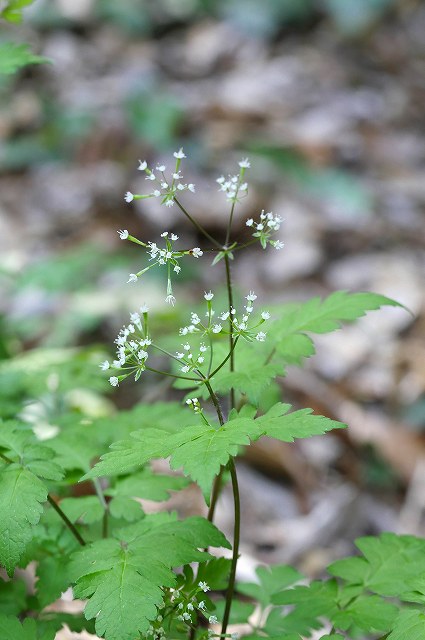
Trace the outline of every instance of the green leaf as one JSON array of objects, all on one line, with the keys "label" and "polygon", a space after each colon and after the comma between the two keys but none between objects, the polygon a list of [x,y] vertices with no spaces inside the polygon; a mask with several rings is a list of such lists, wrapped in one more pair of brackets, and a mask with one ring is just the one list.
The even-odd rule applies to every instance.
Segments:
[{"label": "green leaf", "polygon": [[418,610],[413,609],[411,610],[404,610],[400,612],[398,617],[389,636],[388,635],[387,640],[423,640],[425,637],[425,614]]},{"label": "green leaf", "polygon": [[73,523],[79,522],[85,524],[92,524],[101,521],[104,514],[104,510],[97,496],[82,496],[77,498],[64,498],[60,503],[60,507],[62,510]]},{"label": "green leaf", "polygon": [[231,560],[227,558],[222,557],[218,558],[214,558],[207,562],[200,564],[197,573],[196,582],[202,581],[207,583],[212,591],[216,591],[225,590],[228,585],[228,581],[231,565]]},{"label": "green leaf", "polygon": [[96,618],[96,632],[108,640],[132,640],[137,634],[147,632],[149,621],[157,615],[157,609],[163,602],[161,587],[175,585],[176,577],[170,568],[196,561],[206,561],[212,556],[197,549],[210,546],[230,546],[224,537],[213,525],[203,518],[190,518],[181,522],[162,522],[161,518],[147,517],[141,522],[121,530],[115,534],[120,538],[100,540],[75,553],[71,562],[71,572],[76,582],[75,596],[89,599],[85,611],[86,619]]},{"label": "green leaf", "polygon": [[60,466],[53,460],[55,453],[51,448],[37,441],[32,431],[27,428],[22,428],[17,422],[8,422],[6,423],[0,423],[0,449],[3,449],[7,457],[13,461],[18,463],[36,475],[49,480],[60,480],[63,476],[63,472]]},{"label": "green leaf", "polygon": [[17,23],[21,22],[22,18],[22,12],[24,8],[32,4],[36,0],[6,0],[6,5],[0,13],[0,18],[10,22]]},{"label": "green leaf", "polygon": [[18,615],[26,609],[26,604],[27,590],[26,585],[23,580],[12,580],[7,582],[0,578],[0,615]]},{"label": "green leaf", "polygon": [[318,640],[345,640],[343,636],[339,634],[327,634],[323,636],[320,636],[322,637]]},{"label": "green leaf", "polygon": [[36,583],[38,601],[43,608],[59,599],[61,595],[70,585],[70,580],[68,576],[67,565],[67,559],[61,556],[47,556],[38,561],[36,573],[38,579]]},{"label": "green leaf", "polygon": [[337,561],[327,568],[330,573],[343,579],[353,585],[362,585],[364,588],[383,596],[394,596],[410,601],[409,592],[414,591],[418,576],[425,572],[425,539],[404,535],[398,536],[392,533],[385,533],[378,537],[364,537],[356,540],[356,545],[363,554],[363,557],[353,557]]},{"label": "green leaf", "polygon": [[249,400],[255,404],[257,403],[263,391],[277,375],[283,375],[282,365],[276,364],[270,364],[259,366],[253,365],[243,371],[225,372],[216,381],[213,377],[212,383],[216,392],[222,394],[228,392],[232,388],[239,392],[247,395]]},{"label": "green leaf", "polygon": [[114,487],[105,491],[106,495],[113,496],[125,496],[135,498],[143,498],[159,502],[168,500],[172,491],[179,491],[187,487],[189,483],[188,479],[180,476],[163,475],[153,473],[149,468],[145,468],[140,471],[122,479],[118,479]]},{"label": "green leaf", "polygon": [[0,562],[5,568],[9,575],[13,575],[13,570],[32,537],[33,531],[33,526],[39,522],[43,509],[42,504],[47,500],[47,490],[43,482],[30,471],[15,464],[12,464],[0,470]]},{"label": "green leaf", "polygon": [[345,428],[346,425],[320,415],[312,414],[312,409],[303,409],[288,414],[291,405],[281,403],[277,403],[263,416],[256,419],[256,423],[263,431],[264,435],[286,442],[292,442],[298,438],[307,438],[316,435],[323,434],[330,430],[340,428]]},{"label": "green leaf", "polygon": [[292,567],[285,565],[276,565],[274,566],[260,567],[255,570],[260,583],[240,583],[237,587],[238,592],[253,598],[259,602],[263,608],[272,603],[274,597],[289,586],[302,579],[302,575]]},{"label": "green leaf", "polygon": [[[299,364],[302,358],[309,357],[314,354],[314,347],[305,332],[321,334],[333,331],[341,327],[343,323],[355,320],[363,316],[369,311],[378,309],[383,306],[405,307],[395,301],[382,295],[371,293],[351,293],[344,291],[338,291],[323,300],[317,296],[302,304],[291,304],[279,306],[280,317],[272,323],[268,331],[269,338],[276,342],[276,352],[283,356],[285,362]],[[294,335],[303,337],[298,337],[294,339]]]},{"label": "green leaf", "polygon": [[[255,605],[251,603],[244,602],[233,598],[229,621],[230,624],[240,624],[247,623],[248,619],[253,613],[255,609]],[[220,601],[216,603],[216,608],[214,612],[219,621],[223,618],[225,608],[225,604],[226,604],[224,600],[220,600]]]},{"label": "green leaf", "polygon": [[37,628],[37,624],[35,620],[31,618],[27,618],[21,623],[17,618],[6,616],[0,614],[0,618],[1,640],[54,640],[55,635],[55,631],[47,632],[38,632]]},{"label": "green leaf", "polygon": [[366,633],[377,632],[383,633],[390,631],[391,627],[399,612],[398,608],[377,596],[360,596],[343,610],[335,614],[332,619],[334,626],[342,629],[347,630],[353,625]]},{"label": "green leaf", "polygon": [[319,581],[315,581],[306,586],[297,586],[293,588],[282,591],[272,597],[273,604],[282,605],[296,605],[294,609],[287,615],[283,618],[279,618],[276,613],[271,620],[268,619],[266,629],[270,628],[273,633],[280,627],[284,631],[294,631],[307,636],[312,629],[320,629],[322,626],[320,619],[324,617],[331,620],[338,611],[337,597],[338,589],[335,579],[325,582]]},{"label": "green leaf", "polygon": [[5,43],[4,42],[0,44],[0,74],[11,74],[23,67],[33,64],[41,64],[51,62],[48,58],[32,54],[27,44],[16,44],[11,42]]}]

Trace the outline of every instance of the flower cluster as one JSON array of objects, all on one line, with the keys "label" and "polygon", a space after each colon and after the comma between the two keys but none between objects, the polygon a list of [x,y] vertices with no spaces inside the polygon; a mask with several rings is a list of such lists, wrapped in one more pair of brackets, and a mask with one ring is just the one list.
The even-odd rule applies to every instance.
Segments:
[{"label": "flower cluster", "polygon": [[269,244],[279,251],[285,245],[280,241],[272,240],[271,237],[278,231],[283,220],[280,216],[275,215],[271,212],[265,213],[263,209],[260,215],[260,221],[256,222],[251,218],[246,221],[246,226],[253,228],[256,231],[252,234],[254,238],[258,238],[264,250],[266,248],[268,243]]},{"label": "flower cluster", "polygon": [[154,242],[145,243],[130,235],[127,230],[119,230],[118,233],[122,240],[129,240],[146,248],[151,264],[136,273],[129,274],[128,283],[137,281],[139,277],[156,265],[167,266],[167,292],[166,301],[174,306],[175,300],[172,289],[171,276],[171,272],[180,273],[181,269],[179,261],[183,256],[188,255],[198,258],[203,255],[203,251],[198,247],[184,251],[175,251],[174,244],[179,238],[176,234],[165,231],[161,235],[165,242],[165,246],[161,248]]},{"label": "flower cluster", "polygon": [[238,162],[240,169],[239,174],[231,175],[229,174],[227,178],[223,175],[219,177],[216,181],[219,185],[219,190],[225,193],[228,202],[234,203],[238,202],[248,194],[248,183],[243,181],[245,172],[246,169],[250,167],[250,163],[247,158]]},{"label": "flower cluster", "polygon": [[155,169],[149,168],[146,161],[139,161],[139,165],[138,170],[146,172],[145,179],[153,182],[155,187],[151,193],[143,195],[133,193],[129,191],[125,194],[124,199],[128,202],[135,200],[155,197],[161,199],[161,203],[168,207],[173,206],[177,195],[186,190],[195,193],[195,188],[194,184],[190,183],[189,184],[182,182],[183,177],[180,170],[181,162],[183,158],[187,158],[181,147],[178,151],[174,152],[175,164],[173,172],[168,178],[165,174],[166,165],[157,165]]},{"label": "flower cluster", "polygon": [[147,349],[152,343],[149,337],[148,326],[148,309],[145,305],[140,308],[140,313],[136,312],[130,314],[130,323],[121,329],[115,341],[117,346],[116,359],[111,363],[107,360],[103,362],[100,366],[103,371],[115,370],[116,375],[112,375],[109,379],[110,384],[115,387],[123,380],[134,373],[137,381],[141,374],[146,368],[146,362],[149,356]]},{"label": "flower cluster", "polygon": [[191,346],[187,343],[184,344],[182,344],[183,350],[182,352],[177,352],[176,357],[179,361],[181,365],[180,370],[181,368],[182,373],[186,374],[198,369],[204,363],[205,357],[205,352],[209,349],[205,344],[201,343],[196,357],[192,352]]},{"label": "flower cluster", "polygon": [[[191,316],[191,321],[189,325],[182,327],[179,331],[180,335],[199,334],[210,337],[214,334],[229,334],[231,326],[231,331],[234,337],[241,337],[250,342],[254,340],[261,342],[265,341],[266,335],[263,331],[256,331],[264,322],[270,318],[270,314],[267,310],[262,312],[259,320],[251,324],[251,320],[254,309],[254,302],[257,298],[256,294],[252,291],[244,298],[248,301],[244,308],[244,312],[240,318],[237,317],[237,313],[235,308],[226,311],[217,316],[219,321],[213,319],[216,315],[211,302],[215,295],[210,291],[203,296],[207,301],[207,322],[203,323],[198,315],[192,311]],[[229,330],[224,329],[223,324],[225,322],[229,324]],[[188,343],[186,348],[190,349]]]}]

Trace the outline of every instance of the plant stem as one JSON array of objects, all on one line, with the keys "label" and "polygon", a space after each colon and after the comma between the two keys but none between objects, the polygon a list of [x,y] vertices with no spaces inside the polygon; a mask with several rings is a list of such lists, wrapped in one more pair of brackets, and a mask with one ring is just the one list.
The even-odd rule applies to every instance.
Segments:
[{"label": "plant stem", "polygon": [[233,597],[236,577],[236,571],[239,553],[240,533],[241,514],[239,488],[235,464],[233,458],[230,458],[228,465],[230,470],[234,501],[234,513],[235,517],[234,522],[233,551],[231,567],[228,587],[226,595],[226,602],[221,632],[222,635],[226,633],[229,620]]},{"label": "plant stem", "polygon": [[177,198],[173,198],[177,205],[183,213],[201,234],[202,234],[209,240],[217,247],[222,250],[220,243],[211,236],[187,211]]},{"label": "plant stem", "polygon": [[[232,321],[231,310],[233,307],[233,290],[231,277],[230,264],[230,260],[227,253],[224,257],[225,262],[226,274],[226,283],[228,296],[229,314],[229,339],[230,361],[230,371],[234,371],[235,367],[234,348],[233,328]],[[234,409],[235,403],[235,393],[233,387],[230,392],[230,407]]]},{"label": "plant stem", "polygon": [[74,536],[77,540],[81,546],[85,546],[86,543],[74,525],[60,508],[51,496],[48,493],[47,500],[49,503],[57,513]]},{"label": "plant stem", "polygon": [[[85,546],[86,543],[74,525],[56,503],[53,499],[49,493],[47,496],[47,500],[57,513],[77,540],[81,546]],[[13,460],[12,460],[7,456],[0,452],[0,458],[9,464],[13,464]]]},{"label": "plant stem", "polygon": [[100,502],[104,511],[102,522],[102,538],[108,538],[108,529],[109,509],[108,504],[106,500],[103,492],[98,478],[94,478],[92,481],[97,495]]}]

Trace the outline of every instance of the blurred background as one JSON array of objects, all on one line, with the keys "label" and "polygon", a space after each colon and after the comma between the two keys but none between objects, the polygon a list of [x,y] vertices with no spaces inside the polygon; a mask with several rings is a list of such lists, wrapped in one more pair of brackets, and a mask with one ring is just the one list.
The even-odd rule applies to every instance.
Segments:
[{"label": "blurred background", "polygon": [[[145,193],[146,185],[136,160],[170,163],[172,152],[183,146],[188,157],[183,166],[185,180],[196,184],[197,194],[184,193],[182,201],[212,235],[224,236],[228,208],[215,180],[220,174],[234,172],[241,157],[250,157],[249,195],[236,210],[234,239],[247,238],[245,220],[265,209],[285,218],[280,231],[283,250],[253,248],[237,258],[232,271],[240,293],[255,289],[262,304],[302,300],[339,289],[375,291],[395,298],[412,310],[386,309],[317,342],[317,353],[301,371],[290,369],[283,383],[283,396],[297,407],[307,406],[350,425],[348,431],[287,446],[259,442],[240,463],[244,518],[241,571],[249,575],[254,562],[293,562],[310,575],[317,575],[336,557],[352,551],[353,537],[388,530],[424,534],[425,497],[425,291],[425,117],[425,4],[417,0],[38,0],[26,10],[22,26],[2,25],[0,39],[29,42],[36,53],[49,57],[52,62],[0,77],[0,406],[3,419],[19,415],[34,425],[41,437],[50,437],[63,417],[71,413],[100,420],[118,406],[128,410],[136,401],[157,399],[162,389],[176,399],[180,397],[153,379],[112,391],[97,369],[128,313],[146,301],[156,313],[159,331],[186,324],[187,305],[198,300],[206,287],[218,290],[225,280],[220,264],[212,271],[208,255],[185,266],[176,285],[177,306],[173,309],[164,304],[164,275],[151,272],[135,285],[126,284],[129,274],[144,266],[137,246],[121,242],[115,230],[122,228],[143,239],[156,241],[164,229],[180,234],[184,246],[206,246],[176,209],[159,208],[154,200],[124,203],[124,192]],[[200,509],[200,498],[192,488],[173,501],[183,512]],[[227,531],[232,521],[231,496],[223,494],[217,521]]]}]

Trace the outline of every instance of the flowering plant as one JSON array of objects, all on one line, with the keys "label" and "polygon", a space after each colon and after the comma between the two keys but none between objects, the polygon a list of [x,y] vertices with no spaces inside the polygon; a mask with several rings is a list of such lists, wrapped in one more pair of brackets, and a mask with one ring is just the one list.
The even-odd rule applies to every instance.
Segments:
[{"label": "flowering plant", "polygon": [[[109,640],[233,638],[299,640],[320,629],[322,640],[338,640],[367,633],[391,640],[405,640],[404,628],[412,629],[412,639],[425,638],[424,583],[417,570],[424,562],[424,540],[391,534],[357,541],[364,557],[339,560],[328,569],[335,578],[300,585],[304,577],[289,566],[258,567],[255,584],[237,581],[241,523],[241,509],[236,458],[241,448],[265,436],[288,443],[346,426],[306,409],[292,411],[290,405],[266,394],[272,382],[285,376],[285,369],[315,354],[310,334],[330,332],[372,310],[397,303],[379,294],[335,292],[326,299],[256,311],[258,296],[250,290],[238,304],[230,263],[241,249],[258,242],[263,249],[284,247],[279,235],[282,219],[270,211],[245,221],[252,238],[241,243],[233,234],[234,209],[248,192],[246,173],[250,166],[249,159],[240,160],[238,173],[216,180],[230,208],[224,242],[210,234],[179,200],[181,192],[195,193],[195,185],[183,183],[182,164],[185,155],[182,149],[174,153],[175,163],[170,176],[162,164],[151,170],[145,160],[138,166],[155,188],[147,196],[127,192],[125,199],[160,198],[164,206],[177,208],[205,239],[206,247],[178,248],[179,236],[166,230],[161,235],[161,244],[136,238],[126,228],[118,231],[120,238],[136,244],[147,255],[148,265],[128,278],[137,285],[145,272],[154,267],[166,270],[166,303],[176,304],[171,277],[179,276],[182,260],[214,256],[212,265],[223,264],[227,303],[221,307],[213,291],[199,292],[202,308],[189,312],[188,323],[179,330],[177,351],[166,350],[147,304],[130,314],[129,323],[118,332],[115,357],[99,364],[114,388],[131,376],[137,381],[143,375],[165,376],[186,393],[179,403],[141,404],[108,420],[89,421],[69,414],[50,440],[40,442],[30,428],[14,420],[0,428],[0,562],[10,577],[31,560],[37,561],[35,595],[19,604],[19,579],[5,583],[10,608],[0,609],[0,627],[4,640],[52,640],[65,621],[75,631],[85,629]],[[164,501],[171,491],[181,491],[190,482],[198,484],[206,504],[204,514],[180,520],[171,512],[146,513],[141,499]],[[217,502],[229,475],[234,503],[234,529],[231,543],[214,524]],[[84,614],[66,615],[47,607],[71,586],[74,597],[86,600]],[[150,462],[165,457],[178,475],[153,474]],[[85,481],[88,495],[77,496],[76,485]],[[30,610],[31,614],[22,623],[15,615]],[[396,585],[399,571],[403,571],[403,586]],[[417,608],[405,607],[404,602],[420,603]],[[408,566],[400,560],[409,556]]]}]

